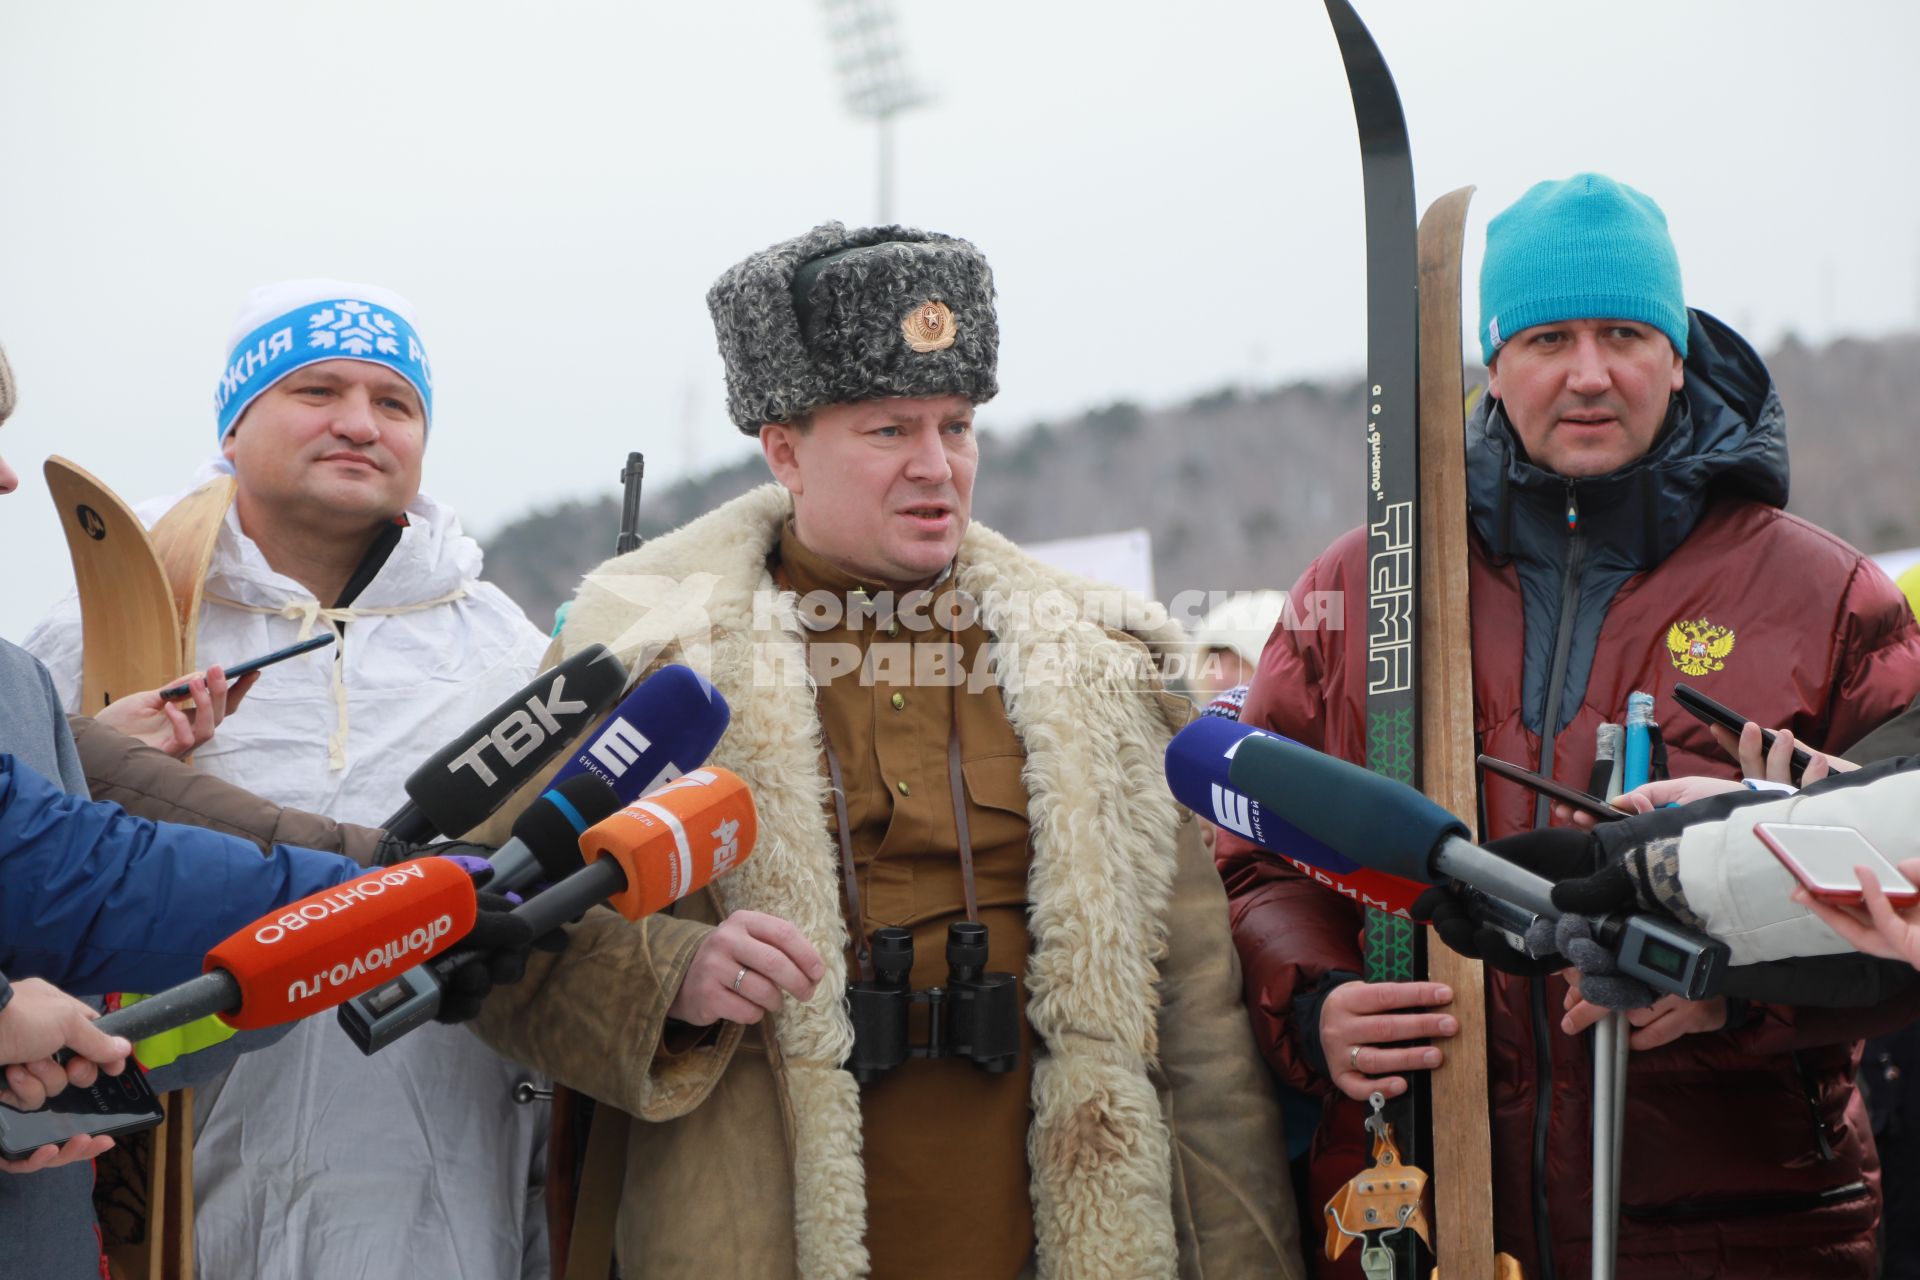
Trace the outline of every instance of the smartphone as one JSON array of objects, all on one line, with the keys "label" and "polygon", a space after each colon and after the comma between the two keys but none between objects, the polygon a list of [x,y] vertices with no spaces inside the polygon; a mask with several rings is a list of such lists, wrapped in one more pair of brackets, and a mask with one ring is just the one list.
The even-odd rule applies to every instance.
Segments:
[{"label": "smartphone", "polygon": [[1858,904],[1864,900],[1855,867],[1865,867],[1877,877],[1891,904],[1899,908],[1920,901],[1920,891],[1855,828],[1842,826],[1763,822],[1754,824],[1753,832],[1812,895],[1824,901]]},{"label": "smartphone", "polygon": [[[1674,693],[1675,699],[1683,709],[1704,722],[1725,727],[1737,737],[1749,719],[1686,684],[1675,685]],[[1808,750],[1796,744],[1792,758],[1791,772],[1794,780],[1798,781],[1806,768],[1812,763],[1812,756]],[[1778,735],[1772,730],[1762,728],[1763,751],[1771,752]]]},{"label": "smartphone", "polygon": [[[336,639],[335,633],[329,631],[224,669],[230,683],[261,669],[301,654],[313,651],[334,643]],[[190,693],[190,684],[183,683],[160,690],[159,696],[165,699],[184,697]]]},{"label": "smartphone", "polygon": [[1521,784],[1601,821],[1617,820],[1630,816],[1625,812],[1588,794],[1532,771],[1481,753],[1477,759],[1481,767],[1491,773]]},{"label": "smartphone", "polygon": [[26,1159],[45,1144],[60,1144],[79,1135],[123,1135],[154,1127],[162,1121],[163,1111],[142,1070],[130,1061],[119,1076],[100,1075],[91,1088],[67,1087],[36,1111],[22,1111],[0,1103],[0,1156],[10,1160]]}]

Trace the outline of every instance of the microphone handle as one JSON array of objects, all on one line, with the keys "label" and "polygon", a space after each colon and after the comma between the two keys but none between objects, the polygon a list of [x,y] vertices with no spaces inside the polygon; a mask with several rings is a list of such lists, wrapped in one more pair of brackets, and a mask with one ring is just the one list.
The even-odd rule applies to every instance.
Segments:
[{"label": "microphone handle", "polygon": [[234,1012],[241,1004],[241,989],[236,979],[224,969],[214,969],[194,979],[102,1016],[93,1023],[95,1028],[109,1035],[120,1035],[136,1042],[156,1034],[183,1026],[212,1014]]},{"label": "microphone handle", "polygon": [[1552,882],[1458,836],[1447,836],[1431,855],[1430,866],[1435,878],[1451,878],[1549,919],[1558,919],[1562,913],[1551,900]]},{"label": "microphone handle", "polygon": [[541,867],[532,850],[524,841],[515,836],[500,846],[487,860],[494,873],[482,887],[488,891],[503,894],[517,891],[537,880],[540,875]]},{"label": "microphone handle", "polygon": [[626,871],[617,858],[601,857],[578,872],[552,885],[514,909],[513,916],[526,921],[532,928],[535,937],[540,937],[572,920],[591,907],[624,890],[629,882]]}]

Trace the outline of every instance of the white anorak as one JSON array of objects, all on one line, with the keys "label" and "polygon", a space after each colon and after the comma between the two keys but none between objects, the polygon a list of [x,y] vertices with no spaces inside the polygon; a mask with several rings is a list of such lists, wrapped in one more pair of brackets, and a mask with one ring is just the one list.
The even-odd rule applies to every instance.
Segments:
[{"label": "white anorak", "polygon": [[[280,1044],[241,1057],[219,1092],[201,1091],[195,1151],[196,1247],[199,1275],[220,1280],[388,1280],[403,1273],[480,1280],[536,1280],[549,1274],[542,1192],[548,1108],[513,1102],[516,1082],[542,1079],[484,1046],[464,1028],[429,1024],[372,1057],[363,1056],[329,1015],[299,1024]],[[450,510],[421,495],[407,510],[408,523],[389,558],[347,609],[322,608],[298,582],[275,572],[229,510],[207,577],[196,664],[236,663],[331,627],[343,633],[338,644],[272,666],[194,760],[196,766],[280,803],[356,823],[377,826],[404,802],[403,782],[414,767],[533,677],[547,640],[500,590],[479,580],[483,554]],[[69,710],[78,709],[82,636],[77,598],[70,597],[31,633],[25,645],[49,667]],[[173,498],[140,506],[148,524],[173,505]]]},{"label": "white anorak", "polygon": [[1845,953],[1854,950],[1806,907],[1790,898],[1797,881],[1752,830],[1757,822],[1855,827],[1892,863],[1920,857],[1920,770],[1906,770],[1857,786],[1840,787],[1739,808],[1727,819],[1688,826],[1680,837],[1678,873],[1687,905],[1712,935],[1730,944],[1732,965]]}]

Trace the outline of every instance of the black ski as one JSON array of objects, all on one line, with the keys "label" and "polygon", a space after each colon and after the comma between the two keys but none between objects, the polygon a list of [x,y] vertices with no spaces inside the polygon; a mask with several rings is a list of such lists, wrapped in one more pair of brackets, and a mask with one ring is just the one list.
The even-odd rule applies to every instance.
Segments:
[{"label": "black ski", "polygon": [[[1348,0],[1325,0],[1349,81],[1363,164],[1368,307],[1366,524],[1368,529],[1367,764],[1374,771],[1412,786],[1418,782],[1418,487],[1418,291],[1415,198],[1408,132],[1398,92],[1383,55]],[[1370,981],[1414,981],[1424,975],[1423,932],[1403,917],[1367,910],[1365,976]],[[1424,1074],[1413,1074],[1408,1092],[1388,1105],[1385,1113],[1406,1164],[1423,1168],[1430,1148]],[[1412,1280],[1423,1273],[1413,1230],[1385,1232],[1379,1243],[1391,1251],[1394,1280]]]}]

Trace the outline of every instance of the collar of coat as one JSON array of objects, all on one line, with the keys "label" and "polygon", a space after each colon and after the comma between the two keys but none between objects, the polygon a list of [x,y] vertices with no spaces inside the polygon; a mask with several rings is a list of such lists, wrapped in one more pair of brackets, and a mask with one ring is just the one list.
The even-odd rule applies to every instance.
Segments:
[{"label": "collar of coat", "polygon": [[[1172,1274],[1174,1252],[1167,1132],[1149,1072],[1157,1056],[1157,964],[1164,954],[1178,812],[1163,778],[1166,741],[1188,717],[1188,705],[1149,679],[1148,650],[1182,644],[1182,631],[1158,605],[1044,565],[988,529],[971,524],[956,556],[955,583],[977,601],[1009,718],[1025,747],[1032,837],[1027,1017],[1046,1048],[1035,1064],[1029,1149],[1042,1274]],[[768,484],[600,568],[586,579],[561,636],[567,652],[604,642],[637,668],[684,661],[710,678],[732,706],[732,724],[710,761],[738,772],[752,788],[759,813],[760,842],[748,859],[713,887],[723,910],[758,909],[796,923],[828,963],[814,1000],[788,1003],[773,1025],[794,1121],[796,1239],[801,1275],[862,1274],[865,1221],[858,1086],[841,1068],[854,1038],[843,1000],[846,942],[837,847],[828,827],[818,718],[792,595],[779,595],[766,564],[792,506],[784,489]],[[1115,1249],[1140,1264],[1115,1268]]]}]

